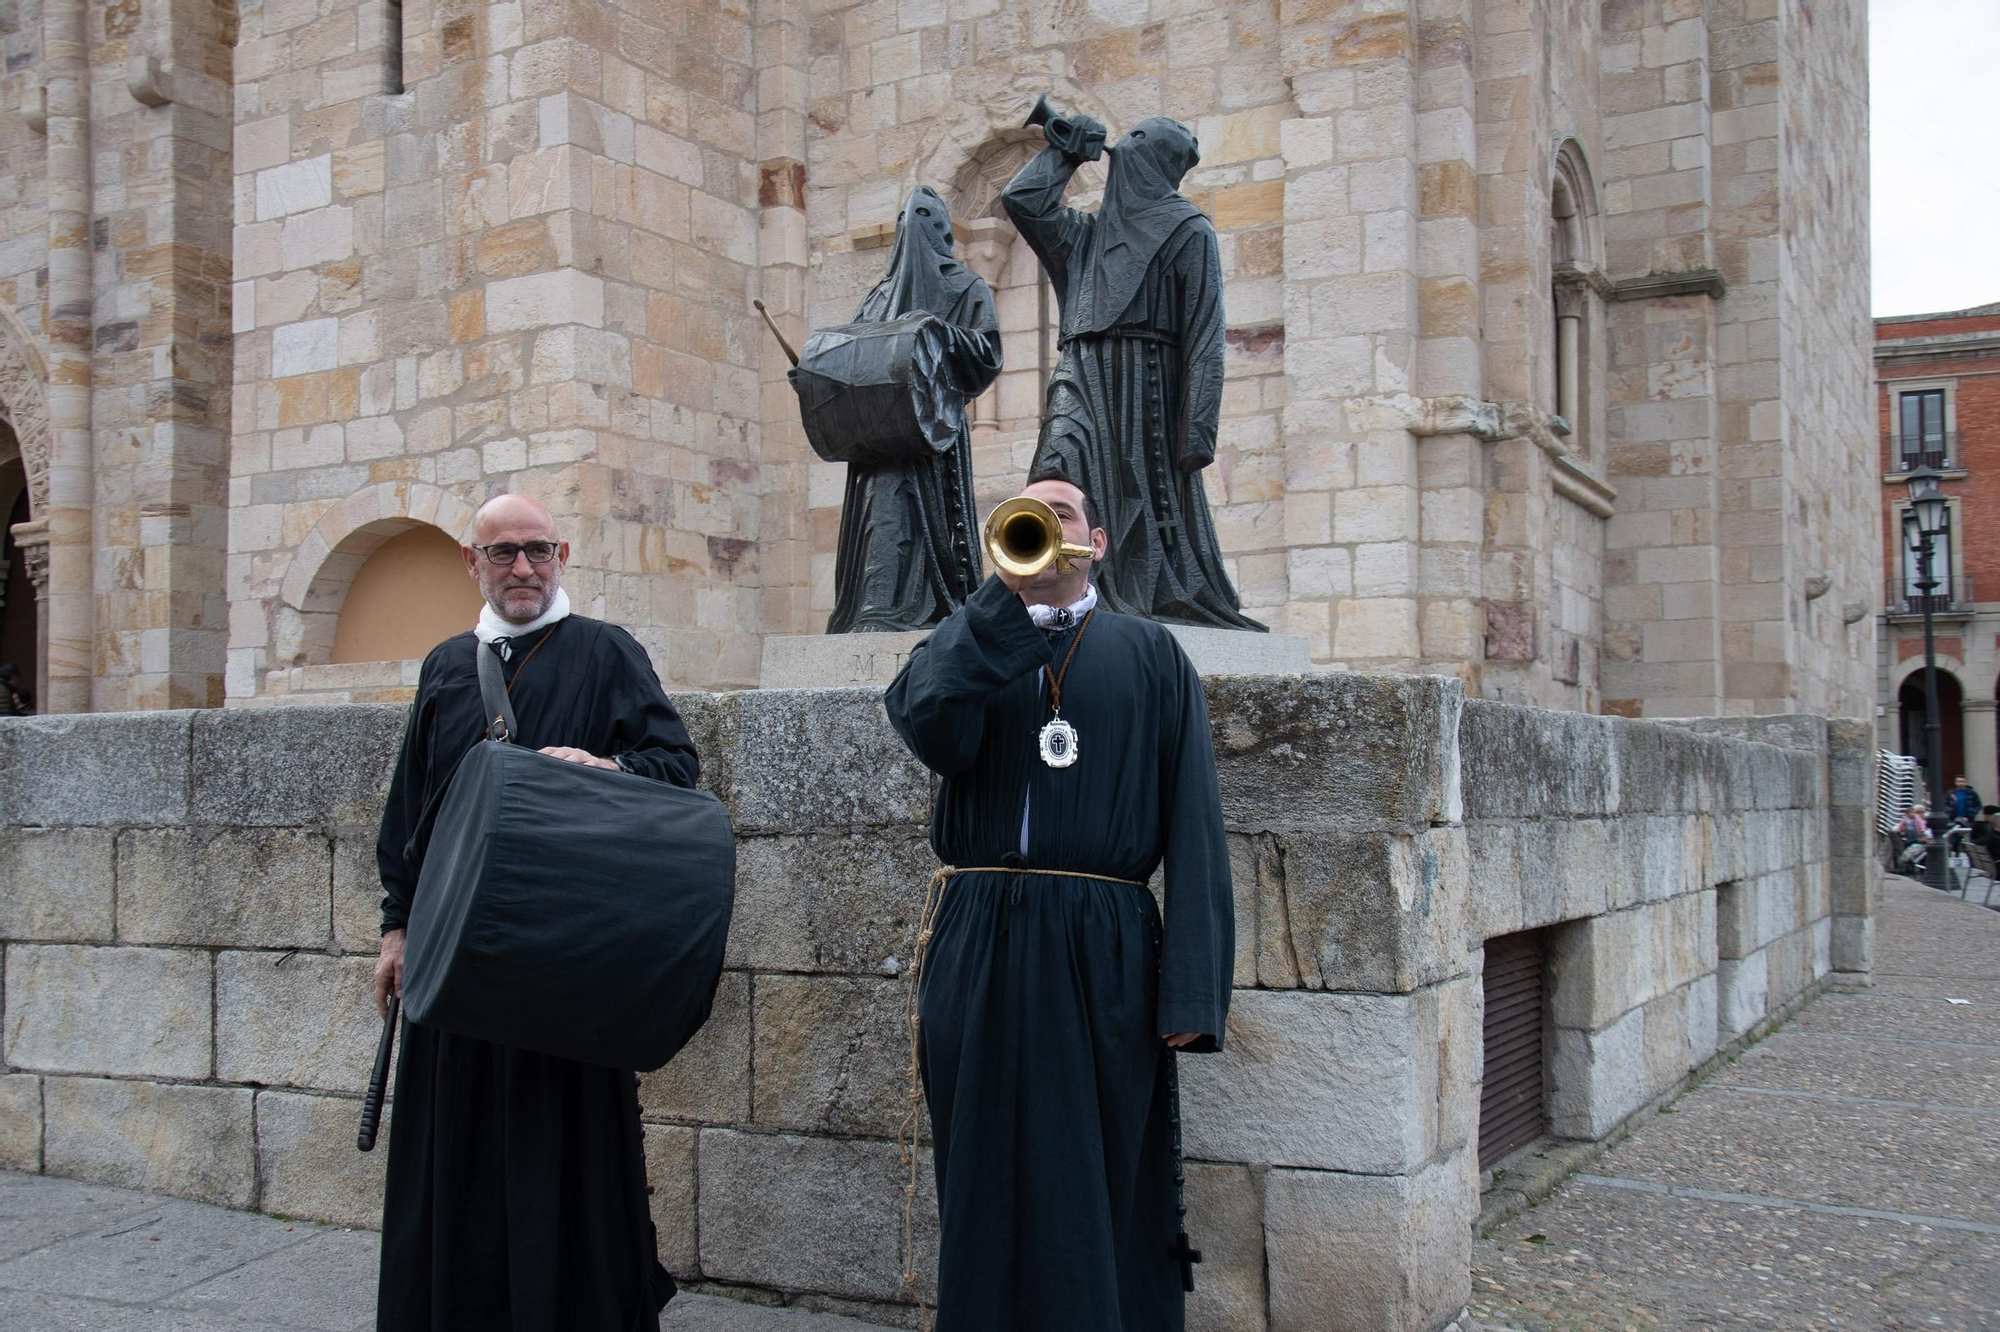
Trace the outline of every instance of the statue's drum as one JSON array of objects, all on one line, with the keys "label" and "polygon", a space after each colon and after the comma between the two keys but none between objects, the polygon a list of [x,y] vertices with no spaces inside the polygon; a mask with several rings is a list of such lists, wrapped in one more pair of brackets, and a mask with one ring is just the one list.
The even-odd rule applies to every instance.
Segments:
[{"label": "statue's drum", "polygon": [[964,396],[953,384],[945,362],[946,330],[936,316],[922,312],[893,319],[817,330],[811,334],[790,377],[800,401],[802,421],[812,450],[823,460],[873,466],[920,461],[949,451],[956,444],[964,417]]}]

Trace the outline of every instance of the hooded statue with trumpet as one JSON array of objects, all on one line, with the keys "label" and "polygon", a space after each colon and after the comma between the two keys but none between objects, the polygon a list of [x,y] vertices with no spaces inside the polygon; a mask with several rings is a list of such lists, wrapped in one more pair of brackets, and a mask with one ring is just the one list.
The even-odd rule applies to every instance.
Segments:
[{"label": "hooded statue with trumpet", "polygon": [[[1198,140],[1186,126],[1162,117],[1143,119],[1114,146],[1107,146],[1105,126],[1088,117],[1060,115],[1043,97],[1026,122],[1042,129],[1048,145],[1019,171],[1002,194],[1005,209],[1046,270],[1061,305],[1060,355],[1049,383],[1033,474],[1062,474],[1090,492],[1104,520],[1110,548],[1096,582],[1106,607],[1170,623],[1254,630],[1265,628],[1244,616],[1223,564],[1200,473],[1214,461],[1224,370],[1223,281],[1216,235],[1209,219],[1177,191],[1181,180],[1199,160]],[[1076,168],[1109,152],[1110,161],[1103,202],[1093,214],[1065,207],[1061,199]]]}]

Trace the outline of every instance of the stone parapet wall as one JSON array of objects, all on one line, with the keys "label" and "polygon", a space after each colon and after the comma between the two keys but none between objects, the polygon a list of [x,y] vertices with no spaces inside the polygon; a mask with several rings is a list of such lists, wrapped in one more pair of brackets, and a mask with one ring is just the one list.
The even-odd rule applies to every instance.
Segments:
[{"label": "stone parapet wall", "polygon": [[[1208,1253],[1189,1312],[1194,1329],[1435,1331],[1465,1304],[1477,1177],[1483,942],[1494,934],[1553,925],[1553,1130],[1599,1137],[1835,969],[1867,969],[1866,730],[1795,717],[1680,726],[1470,703],[1448,678],[1333,675],[1207,681],[1236,886],[1236,990],[1226,1055],[1183,1059],[1193,1238]],[[402,708],[354,705],[0,721],[0,938],[5,944],[0,1040],[0,1163],[342,1223],[371,1225],[379,1214],[381,1157],[356,1154],[351,1141],[378,1028],[366,990],[376,935],[373,827],[402,724]],[[894,1135],[908,1107],[901,970],[932,858],[925,836],[933,783],[888,729],[876,690],[681,695],[709,787],[728,803],[740,837],[737,915],[712,1021],[672,1066],[643,1080],[641,1095],[663,1261],[679,1276],[898,1323],[903,1184]],[[918,1233],[934,1247],[927,1182]]]}]

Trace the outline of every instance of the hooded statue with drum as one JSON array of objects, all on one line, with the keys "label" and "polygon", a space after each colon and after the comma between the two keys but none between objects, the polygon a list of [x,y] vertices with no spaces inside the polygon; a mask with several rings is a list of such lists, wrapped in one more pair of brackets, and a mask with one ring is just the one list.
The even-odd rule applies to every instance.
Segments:
[{"label": "hooded statue with drum", "polygon": [[927,186],[910,194],[897,227],[889,272],[864,298],[851,325],[817,331],[809,338],[791,375],[809,442],[820,458],[849,464],[836,561],[836,602],[828,632],[921,630],[937,625],[975,590],[980,580],[966,403],[988,387],[1001,370],[1001,341],[991,290],[955,257],[951,221],[943,199]]}]

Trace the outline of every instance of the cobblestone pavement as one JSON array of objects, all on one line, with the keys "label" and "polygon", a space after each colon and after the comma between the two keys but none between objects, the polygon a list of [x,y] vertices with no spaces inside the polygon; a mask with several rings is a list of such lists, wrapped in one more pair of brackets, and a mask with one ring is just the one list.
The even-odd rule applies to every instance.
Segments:
[{"label": "cobblestone pavement", "polygon": [[[0,1327],[9,1332],[358,1332],[372,1328],[378,1236],[372,1232],[320,1226],[56,1178],[0,1172]],[[879,1332],[869,1325],[841,1317],[770,1309],[702,1295],[677,1295],[662,1318],[662,1332]]]},{"label": "cobblestone pavement", "polygon": [[1539,1332],[1677,1332],[1684,1329],[2000,1329],[2000,915],[1894,877],[1885,882],[1877,927],[1875,985],[1864,991],[1832,991],[1634,1132],[1541,1204],[1474,1243],[1473,1313],[1490,1324]]}]

